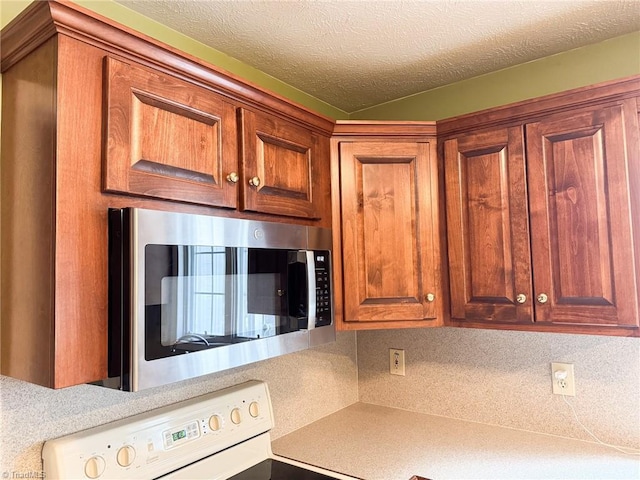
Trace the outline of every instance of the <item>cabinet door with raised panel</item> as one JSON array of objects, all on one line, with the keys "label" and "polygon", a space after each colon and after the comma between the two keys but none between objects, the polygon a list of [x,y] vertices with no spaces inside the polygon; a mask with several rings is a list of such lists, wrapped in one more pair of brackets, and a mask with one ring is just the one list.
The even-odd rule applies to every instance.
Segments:
[{"label": "cabinet door with raised panel", "polygon": [[320,188],[323,163],[328,179],[329,165],[328,138],[324,138],[299,125],[270,116],[243,109],[241,112],[243,177],[242,182],[242,202],[241,209],[265,213],[312,219],[320,218],[322,188]]},{"label": "cabinet door with raised panel", "polygon": [[105,191],[122,193],[215,206],[236,207],[237,187],[226,177],[238,169],[235,107],[213,92],[173,77],[111,58],[106,58],[105,97],[105,134],[103,183]]},{"label": "cabinet door with raised panel", "polygon": [[526,126],[532,235],[532,249],[537,321],[559,324],[638,326],[638,299],[640,295],[636,273],[640,268],[640,250],[638,246],[640,220],[639,201],[640,155],[637,137],[637,113],[632,99],[621,104],[590,111],[580,111],[555,116]]},{"label": "cabinet door with raised panel", "polygon": [[533,318],[527,199],[525,163],[523,152],[523,131],[521,127],[512,127],[465,135],[446,141],[444,146],[449,266],[450,273],[451,317],[454,323],[461,321],[468,322],[531,323]]},{"label": "cabinet door with raised panel", "polygon": [[341,219],[343,260],[345,322],[372,322],[435,319],[437,315],[440,290],[438,258],[437,197],[437,163],[434,146],[429,143],[373,142],[342,142],[340,146],[341,197],[342,215]]}]

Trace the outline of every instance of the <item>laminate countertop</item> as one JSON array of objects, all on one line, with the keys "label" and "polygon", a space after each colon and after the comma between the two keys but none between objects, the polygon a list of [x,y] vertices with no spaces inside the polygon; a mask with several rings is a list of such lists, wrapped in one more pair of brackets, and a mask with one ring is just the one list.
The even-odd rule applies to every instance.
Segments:
[{"label": "laminate countertop", "polygon": [[591,479],[604,480],[615,479],[640,480],[640,456],[623,454],[613,449],[594,443],[482,424],[361,403],[357,403],[278,439],[271,444],[275,454],[367,480],[408,480],[415,474],[432,480],[463,479],[511,480],[530,479]]}]

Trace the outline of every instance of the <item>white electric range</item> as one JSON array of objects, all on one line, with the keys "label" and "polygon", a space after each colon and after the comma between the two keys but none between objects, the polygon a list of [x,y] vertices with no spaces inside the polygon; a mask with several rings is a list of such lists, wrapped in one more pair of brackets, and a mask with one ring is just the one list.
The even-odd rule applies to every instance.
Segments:
[{"label": "white electric range", "polygon": [[273,414],[267,384],[257,381],[251,381],[243,384],[46,442],[42,454],[44,471],[47,479],[160,479],[259,480],[354,480],[358,479],[273,455],[269,430],[273,427]]}]

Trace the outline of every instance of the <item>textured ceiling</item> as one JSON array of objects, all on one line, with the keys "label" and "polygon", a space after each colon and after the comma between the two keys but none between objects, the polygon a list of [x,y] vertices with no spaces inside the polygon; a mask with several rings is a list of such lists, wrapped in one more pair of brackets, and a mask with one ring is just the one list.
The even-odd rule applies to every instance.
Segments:
[{"label": "textured ceiling", "polygon": [[444,85],[634,31],[640,30],[640,0],[556,0],[552,1],[514,0],[266,0],[116,0],[121,4],[231,56],[348,113]]}]

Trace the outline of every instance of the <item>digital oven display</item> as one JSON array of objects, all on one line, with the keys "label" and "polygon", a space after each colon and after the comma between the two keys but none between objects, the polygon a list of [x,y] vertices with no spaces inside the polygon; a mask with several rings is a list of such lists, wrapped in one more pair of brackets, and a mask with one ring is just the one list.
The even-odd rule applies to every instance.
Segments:
[{"label": "digital oven display", "polygon": [[167,430],[163,432],[163,437],[165,449],[168,449],[189,441],[200,436],[200,431],[197,420],[182,426],[175,430]]}]

